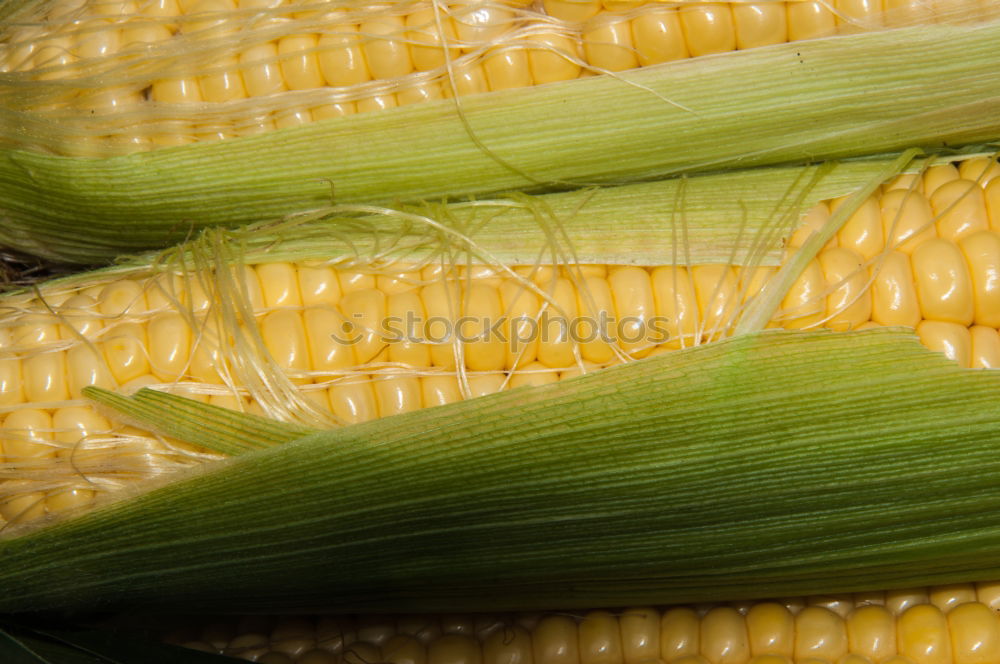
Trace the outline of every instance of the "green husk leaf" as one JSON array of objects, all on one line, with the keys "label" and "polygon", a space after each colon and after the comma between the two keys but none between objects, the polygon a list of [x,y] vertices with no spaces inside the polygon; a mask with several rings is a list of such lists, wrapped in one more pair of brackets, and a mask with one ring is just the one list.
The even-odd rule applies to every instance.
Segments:
[{"label": "green husk leaf", "polygon": [[113,267],[62,278],[47,285],[52,288],[147,272],[151,267],[193,266],[211,243],[237,248],[241,263],[316,259],[330,262],[373,259],[420,261],[440,260],[443,244],[470,261],[529,265],[538,262],[679,265],[725,262],[747,265],[779,265],[782,259],[781,241],[798,225],[802,214],[817,202],[850,193],[885,172],[897,158],[881,157],[798,167],[768,167],[542,195],[515,195],[464,203],[402,206],[398,210],[371,206],[334,206],[236,230],[202,234],[199,240],[174,249],[121,260]]},{"label": "green husk leaf", "polygon": [[522,389],[322,433],[206,466],[168,485],[62,523],[0,542],[0,611],[142,607],[169,610],[196,605],[204,611],[305,610],[380,611],[569,608],[825,593],[995,578],[1000,574],[1000,425],[1000,373],[964,370],[922,347],[910,332],[886,329],[847,334],[768,331],[661,356],[540,388]]},{"label": "green husk leaf", "polygon": [[230,658],[146,640],[111,630],[90,629],[71,625],[26,622],[0,618],[0,660],[7,664],[139,664],[223,664],[239,661]]},{"label": "green husk leaf", "polygon": [[113,409],[157,433],[186,441],[220,453],[234,456],[258,449],[280,444],[315,433],[315,429],[291,423],[285,423],[251,414],[245,414],[144,387],[131,398],[102,388],[89,387],[84,389],[84,396],[100,404]]},{"label": "green husk leaf", "polygon": [[[655,66],[631,72],[461,99],[461,115],[449,100],[345,117],[263,135],[104,159],[68,158],[20,150],[0,151],[0,243],[61,261],[92,262],[182,240],[206,225],[248,223],[336,203],[371,203],[381,205],[531,188],[540,189],[647,179],[678,173],[846,157],[918,147],[929,149],[995,141],[1000,134],[1000,81],[995,75],[999,62],[1000,20],[971,25],[931,25],[794,43]],[[30,126],[28,119],[10,110],[0,110],[11,126]]]}]

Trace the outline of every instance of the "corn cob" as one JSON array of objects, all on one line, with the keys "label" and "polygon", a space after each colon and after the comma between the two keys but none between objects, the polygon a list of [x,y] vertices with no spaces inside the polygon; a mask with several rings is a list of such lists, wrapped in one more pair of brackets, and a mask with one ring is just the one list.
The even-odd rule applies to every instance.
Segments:
[{"label": "corn cob", "polygon": [[[319,426],[351,424],[527,385],[543,385],[601,368],[730,336],[740,315],[779,268],[715,263],[686,265],[468,266],[445,268],[439,263],[370,265],[272,261],[230,270],[226,287],[205,271],[186,274],[167,271],[152,278],[114,278],[35,296],[7,297],[0,325],[0,408],[6,479],[0,486],[0,515],[11,525],[89,505],[99,494],[212,457],[210,453],[109,421],[85,402],[82,391],[89,385],[128,392],[150,385],[228,408]],[[920,176],[901,176],[863,203],[796,279],[768,327],[845,330],[891,325],[914,329],[925,345],[966,368],[1000,368],[1000,302],[995,283],[1000,262],[1000,166],[981,158],[930,167]],[[786,240],[786,253],[791,256],[846,198],[815,205]]]},{"label": "corn cob", "polygon": [[253,135],[319,120],[448,97],[562,81],[602,72],[618,72],[670,61],[832,35],[837,31],[860,31],[954,18],[973,19],[983,11],[978,0],[966,0],[934,8],[919,2],[808,1],[744,3],[669,3],[496,0],[444,4],[412,0],[386,5],[218,0],[64,1],[44,3],[34,16],[10,23],[0,37],[0,75],[8,81],[6,106],[81,127],[80,135],[55,148],[64,154],[96,155],[134,152],[187,143]]},{"label": "corn cob", "polygon": [[1000,660],[1000,621],[997,616],[997,585],[983,583],[756,602],[581,612],[499,615],[482,614],[386,616],[263,616],[233,617],[179,625],[163,636],[167,640],[191,648],[257,662],[277,664],[325,664],[367,662],[435,664],[526,662],[561,664],[640,664],[657,661],[673,664],[984,664]]}]

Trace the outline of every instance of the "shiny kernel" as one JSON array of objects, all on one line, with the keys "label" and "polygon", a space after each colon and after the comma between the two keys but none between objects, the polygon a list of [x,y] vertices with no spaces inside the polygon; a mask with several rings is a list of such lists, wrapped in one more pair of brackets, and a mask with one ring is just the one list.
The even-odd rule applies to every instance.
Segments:
[{"label": "shiny kernel", "polygon": [[894,251],[885,255],[870,268],[871,280],[872,312],[871,317],[874,322],[887,326],[902,326],[914,328],[922,318],[909,258],[905,253]]},{"label": "shiny kernel", "polygon": [[623,17],[613,19],[603,20],[592,27],[585,28],[582,34],[585,58],[589,64],[599,70],[616,72],[635,68],[639,66],[639,60],[633,43],[630,22]]},{"label": "shiny kernel", "polygon": [[688,49],[692,56],[698,56],[731,51],[736,49],[736,34],[732,10],[729,3],[701,3],[683,5],[678,10]]},{"label": "shiny kernel", "polygon": [[746,49],[784,43],[788,40],[788,31],[786,10],[784,3],[774,2],[764,3],[735,3],[732,7],[738,49]]},{"label": "shiny kernel", "polygon": [[958,165],[959,175],[963,179],[976,181],[984,187],[995,178],[1000,176],[1000,162],[995,158],[978,157],[964,160]]},{"label": "shiny kernel", "polygon": [[749,641],[745,619],[736,610],[729,607],[715,607],[708,611],[702,619],[700,633],[700,653],[713,664],[735,664],[747,661],[750,656]]},{"label": "shiny kernel", "polygon": [[965,259],[959,247],[953,243],[943,239],[933,239],[925,242],[914,251],[911,257],[914,279],[923,318],[956,323],[967,326],[973,322],[975,313],[973,285]]},{"label": "shiny kernel", "polygon": [[789,40],[796,41],[828,36],[833,33],[836,27],[836,20],[828,2],[824,0],[810,0],[801,2],[786,2]]},{"label": "shiny kernel", "polygon": [[[840,247],[852,249],[860,254],[864,259],[870,259],[883,251],[885,244],[880,205],[878,200],[874,197],[869,197],[861,205],[848,219],[837,233],[838,243]],[[845,199],[840,199],[831,206],[831,211],[835,211]]]},{"label": "shiny kernel", "polygon": [[774,602],[762,602],[753,604],[747,612],[746,619],[751,655],[774,654],[790,658],[794,653],[795,637],[795,618],[784,605]]},{"label": "shiny kernel", "polygon": [[631,20],[633,42],[640,64],[644,66],[683,59],[690,57],[679,15],[674,7],[647,6],[645,11]]},{"label": "shiny kernel", "polygon": [[406,32],[411,58],[416,71],[429,71],[444,66],[447,61],[456,59],[460,54],[460,50],[456,47],[445,49],[444,44],[456,44],[457,36],[452,19],[443,13],[438,18],[434,6],[410,12],[405,18]]},{"label": "shiny kernel", "polygon": [[951,164],[941,164],[928,167],[923,174],[923,190],[929,199],[938,188],[953,180],[959,179],[960,176],[957,168]]},{"label": "shiny kernel", "polygon": [[483,67],[490,90],[494,91],[532,86],[533,82],[529,65],[528,54],[526,50],[518,48],[508,48],[504,49],[493,49],[484,56]]},{"label": "shiny kernel", "polygon": [[885,193],[880,200],[884,235],[888,248],[894,249],[910,254],[925,241],[937,237],[937,232],[933,211],[928,200],[921,192],[904,189],[895,189]]},{"label": "shiny kernel", "polygon": [[972,342],[969,328],[964,325],[948,322],[933,320],[924,320],[917,326],[916,331],[922,343],[931,350],[943,354],[950,360],[955,361],[960,367],[969,368],[971,363]]},{"label": "shiny kernel", "polygon": [[382,15],[359,24],[359,33],[366,38],[362,46],[369,71],[375,80],[401,77],[413,71],[413,64],[405,38],[405,21],[402,16]]},{"label": "shiny kernel", "polygon": [[1000,624],[995,613],[985,605],[972,600],[955,605],[947,614],[948,627],[951,637],[951,644],[954,664],[991,664],[1000,661]]},{"label": "shiny kernel", "polygon": [[937,607],[927,604],[910,607],[899,616],[897,626],[897,644],[899,654],[912,659],[915,664],[952,664],[952,652],[947,620],[945,616]]},{"label": "shiny kernel", "polygon": [[561,615],[548,615],[541,619],[534,630],[532,637],[532,652],[534,660],[537,664],[581,664],[579,639],[577,623],[569,617]]},{"label": "shiny kernel", "polygon": [[957,241],[966,236],[981,230],[986,230],[990,228],[982,189],[976,182],[956,178],[938,187],[930,197],[931,204],[937,219],[936,226],[939,237],[953,241]]},{"label": "shiny kernel", "polygon": [[971,341],[971,353],[970,368],[980,368],[993,369],[1000,368],[1000,335],[995,328],[976,325],[969,328]]},{"label": "shiny kernel", "polygon": [[865,656],[876,662],[881,661],[896,654],[896,618],[886,607],[877,605],[870,605],[857,608],[848,615],[846,622],[849,652]]},{"label": "shiny kernel", "polygon": [[353,24],[339,24],[330,26],[325,33],[320,36],[318,43],[318,63],[326,84],[332,87],[348,87],[372,80],[362,47],[362,39],[358,32],[358,26]]},{"label": "shiny kernel", "polygon": [[579,627],[580,649],[580,664],[622,664],[623,658],[621,635],[617,619],[607,611],[592,611],[587,614],[581,622]]},{"label": "shiny kernel", "polygon": [[840,616],[826,608],[815,606],[808,606],[795,616],[795,659],[800,660],[810,657],[831,661],[835,661],[848,652],[848,640],[846,627],[844,621]]},{"label": "shiny kernel", "polygon": [[527,41],[532,45],[528,50],[528,64],[533,83],[537,85],[565,80],[570,80],[579,77],[582,67],[577,63],[580,58],[578,42],[565,35],[554,33],[534,34]]},{"label": "shiny kernel", "polygon": [[930,602],[946,613],[953,608],[961,604],[976,601],[974,584],[969,583],[951,584],[930,587],[928,595]]}]

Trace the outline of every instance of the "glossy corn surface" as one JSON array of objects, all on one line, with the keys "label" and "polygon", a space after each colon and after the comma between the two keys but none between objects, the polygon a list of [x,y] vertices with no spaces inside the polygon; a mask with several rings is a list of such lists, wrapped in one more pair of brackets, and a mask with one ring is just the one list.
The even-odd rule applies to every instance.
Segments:
[{"label": "glossy corn surface", "polygon": [[[252,135],[335,117],[377,111],[425,101],[556,82],[685,59],[849,32],[865,31],[937,20],[974,20],[984,11],[979,0],[956,0],[950,4],[885,0],[722,2],[654,2],[578,0],[468,0],[447,3],[416,0],[382,4],[296,0],[49,0],[7,22],[0,30],[0,105],[24,115],[26,128],[38,121],[64,131],[65,141],[33,147],[70,155],[99,156]],[[13,125],[3,139],[12,144],[25,141]]]},{"label": "glossy corn surface", "polygon": [[275,664],[330,664],[372,662],[427,664],[641,664],[649,662],[672,664],[980,664],[1000,661],[1000,622],[997,583],[981,583],[828,596],[715,605],[595,610],[581,613],[348,616],[257,616],[182,621],[163,637],[182,646],[251,661]]},{"label": "glossy corn surface", "polygon": [[[101,494],[212,457],[209,453],[107,419],[82,397],[83,387],[94,385],[127,393],[149,385],[219,406],[317,426],[341,426],[529,385],[543,385],[606,367],[698,345],[731,335],[737,320],[779,268],[735,265],[484,265],[313,263],[272,262],[199,272],[164,271],[139,278],[109,277],[94,283],[5,298],[0,303],[0,516],[10,525],[89,505]],[[991,159],[976,159],[893,180],[860,206],[788,289],[769,327],[847,331],[889,325],[913,328],[924,344],[966,368],[1000,368],[1000,167]],[[843,200],[816,205],[784,242],[789,257]]]}]

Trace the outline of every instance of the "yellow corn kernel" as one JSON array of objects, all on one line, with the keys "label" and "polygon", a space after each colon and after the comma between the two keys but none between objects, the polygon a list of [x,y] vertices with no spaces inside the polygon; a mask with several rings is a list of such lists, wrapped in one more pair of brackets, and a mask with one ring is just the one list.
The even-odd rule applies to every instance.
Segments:
[{"label": "yellow corn kernel", "polygon": [[732,10],[729,3],[701,3],[697,4],[685,4],[678,9],[688,49],[692,56],[698,56],[731,51],[736,49],[736,33]]},{"label": "yellow corn kernel", "polygon": [[532,638],[530,633],[521,626],[502,627],[491,632],[483,641],[482,647],[483,655],[483,661],[489,663],[498,663],[520,664],[532,661]]},{"label": "yellow corn kernel", "polygon": [[986,664],[1000,660],[1000,625],[996,616],[990,608],[973,600],[957,604],[947,614],[948,627],[951,637],[952,654],[954,664]]},{"label": "yellow corn kernel", "polygon": [[711,664],[733,664],[747,661],[751,657],[746,623],[743,616],[730,607],[714,607],[702,618],[700,628],[700,652]]},{"label": "yellow corn kernel", "polygon": [[931,604],[937,606],[942,612],[946,613],[953,608],[961,604],[975,601],[975,588],[973,584],[969,583],[963,584],[950,584],[932,587],[929,590],[928,596]]},{"label": "yellow corn kernel", "polygon": [[473,371],[497,371],[504,369],[506,357],[505,343],[495,329],[502,320],[503,308],[500,295],[496,288],[484,284],[474,283],[468,287],[464,296],[463,318],[466,324],[459,327],[457,331],[465,342],[463,349],[466,367]]},{"label": "yellow corn kernel", "polygon": [[922,177],[923,181],[923,192],[930,198],[935,192],[940,187],[947,183],[960,177],[957,168],[950,164],[941,164],[932,166],[925,170]]},{"label": "yellow corn kernel", "polygon": [[422,327],[427,318],[421,298],[413,290],[406,292],[391,293],[387,299],[387,316],[386,323],[383,327],[389,341],[388,354],[388,361],[416,368],[431,366],[430,346],[422,342]]},{"label": "yellow corn kernel", "polygon": [[407,634],[400,633],[389,638],[382,646],[383,661],[393,664],[426,664],[426,649],[419,639]]},{"label": "yellow corn kernel", "polygon": [[987,369],[1000,368],[1000,335],[995,328],[977,325],[969,328],[971,343],[971,351],[970,368],[983,368]]},{"label": "yellow corn kernel", "polygon": [[921,313],[912,274],[909,257],[902,252],[894,251],[885,255],[870,268],[871,279],[872,307],[871,320],[881,325],[896,325],[914,328],[921,321]]},{"label": "yellow corn kernel", "polygon": [[843,619],[834,612],[822,607],[808,606],[795,616],[795,660],[813,657],[830,661],[836,661],[848,652],[848,640],[846,627]]},{"label": "yellow corn kernel", "polygon": [[611,341],[617,339],[615,327],[618,320],[615,310],[615,300],[609,280],[599,277],[587,277],[577,291],[578,323],[574,330],[576,336],[580,341],[580,351],[584,359],[599,364],[611,361],[615,356]]},{"label": "yellow corn kernel", "polygon": [[548,15],[570,23],[585,21],[597,15],[601,9],[601,0],[543,0],[544,11]]},{"label": "yellow corn kernel", "polygon": [[707,340],[713,340],[725,334],[728,328],[734,321],[734,317],[739,303],[738,292],[738,280],[732,267],[727,265],[714,264],[694,266],[691,269],[691,275],[698,304],[701,334]]},{"label": "yellow corn kernel", "polygon": [[910,607],[922,604],[928,604],[930,600],[926,588],[911,588],[910,589],[892,590],[886,591],[885,607],[893,614],[897,615],[901,614]]},{"label": "yellow corn kernel", "polygon": [[690,57],[681,24],[680,17],[675,8],[653,5],[631,20],[633,41],[640,64],[644,66],[683,59]]},{"label": "yellow corn kernel", "polygon": [[927,319],[957,323],[966,326],[973,322],[975,312],[973,287],[969,270],[961,251],[956,244],[943,239],[932,239],[925,242],[916,249],[911,256],[914,279],[923,317]]},{"label": "yellow corn kernel", "polygon": [[746,620],[751,654],[755,656],[767,654],[772,654],[790,657],[794,654],[795,636],[795,618],[784,605],[774,602],[762,602],[753,604],[747,612]]},{"label": "yellow corn kernel", "polygon": [[947,619],[940,609],[930,604],[921,604],[909,608],[900,615],[897,626],[897,641],[899,654],[910,658],[917,664],[950,664],[952,660],[952,651]]},{"label": "yellow corn kernel", "polygon": [[963,367],[970,367],[971,361],[971,337],[968,326],[937,320],[924,320],[917,326],[916,331],[922,343],[931,350],[944,354],[947,358]]},{"label": "yellow corn kernel", "polygon": [[782,43],[788,41],[788,30],[786,9],[783,3],[738,3],[732,5],[733,16],[738,49],[746,49]]},{"label": "yellow corn kernel", "polygon": [[868,279],[867,271],[863,267],[863,259],[856,251],[843,247],[839,247],[821,252],[818,258],[823,271],[829,293],[826,299],[826,311],[827,319],[823,326],[837,330],[847,330],[855,328],[871,318],[872,301],[870,291],[866,288]]},{"label": "yellow corn kernel", "polygon": [[384,293],[373,288],[351,292],[344,295],[339,305],[345,320],[349,325],[348,333],[352,335],[348,342],[353,343],[357,364],[366,364],[385,361],[387,357],[387,343],[383,336],[381,328],[386,316],[386,298]]},{"label": "yellow corn kernel", "polygon": [[[867,260],[884,251],[885,241],[882,223],[881,211],[878,198],[870,197],[854,212],[837,233],[838,246],[854,250]],[[846,199],[836,199],[831,205],[831,212],[835,211]]]},{"label": "yellow corn kernel", "polygon": [[929,199],[937,219],[936,226],[939,237],[958,242],[964,236],[990,228],[982,189],[975,181],[956,179],[947,182],[936,189]]},{"label": "yellow corn kernel", "polygon": [[848,639],[848,647],[850,652],[865,656],[874,662],[882,661],[895,655],[897,651],[896,636],[896,618],[885,606],[869,605],[859,607],[850,613],[845,621]]},{"label": "yellow corn kernel", "polygon": [[538,339],[538,316],[541,306],[537,295],[515,280],[505,280],[499,288],[504,319],[503,334],[506,341],[505,368],[509,369],[533,363],[537,357]]},{"label": "yellow corn kernel", "polygon": [[484,56],[482,67],[490,90],[494,91],[532,86],[533,81],[528,59],[528,53],[524,49],[514,48],[499,48],[492,50]]},{"label": "yellow corn kernel", "polygon": [[260,322],[261,336],[269,354],[277,366],[281,368],[285,374],[292,377],[293,382],[301,383],[307,381],[303,374],[310,369],[310,349],[302,317],[298,311],[293,309],[281,309],[267,314]]},{"label": "yellow corn kernel", "polygon": [[362,46],[363,41],[358,32],[358,24],[336,24],[331,26],[320,37],[317,44],[318,50],[318,64],[326,84],[332,87],[347,87],[368,81],[372,78]]},{"label": "yellow corn kernel", "polygon": [[786,2],[789,39],[793,41],[817,38],[832,34],[836,27],[836,20],[828,2],[821,0],[810,0],[801,2]]},{"label": "yellow corn kernel", "polygon": [[606,71],[621,71],[634,68],[640,64],[632,39],[631,23],[624,17],[616,17],[612,19],[605,19],[592,27],[586,28],[582,33],[585,57],[588,63],[599,70]]},{"label": "yellow corn kernel", "polygon": [[543,309],[540,316],[538,329],[539,341],[537,353],[538,361],[551,368],[569,367],[576,363],[575,356],[576,344],[571,335],[571,323],[578,314],[576,307],[576,292],[571,282],[564,278],[556,278],[547,292],[548,299],[543,304]]},{"label": "yellow corn kernel", "polygon": [[619,346],[636,358],[641,358],[647,355],[652,346],[667,341],[654,327],[654,320],[656,313],[652,285],[649,273],[643,268],[624,266],[610,271],[608,281],[614,299],[615,313],[615,334],[619,341]]},{"label": "yellow corn kernel", "polygon": [[482,664],[482,658],[481,649],[475,639],[470,636],[459,634],[447,634],[431,643],[428,648],[427,664]]},{"label": "yellow corn kernel", "polygon": [[673,348],[682,348],[697,345],[700,315],[697,298],[689,272],[686,268],[678,266],[665,266],[655,268],[651,273],[651,279],[657,316],[666,321],[667,346]]},{"label": "yellow corn kernel", "polygon": [[429,71],[444,66],[447,61],[456,59],[461,53],[457,47],[444,48],[446,44],[455,44],[458,39],[452,19],[443,12],[439,13],[435,6],[410,12],[405,18],[406,37],[409,42],[409,49],[414,68],[418,71]]},{"label": "yellow corn kernel", "polygon": [[623,664],[623,655],[621,637],[618,621],[613,615],[605,611],[590,611],[579,624],[580,652],[580,664]]},{"label": "yellow corn kernel", "polygon": [[527,40],[532,46],[528,51],[528,65],[533,83],[537,85],[565,80],[570,80],[579,77],[582,67],[577,63],[580,59],[578,43],[566,35],[554,33],[532,34]]},{"label": "yellow corn kernel", "polygon": [[373,383],[379,417],[384,417],[421,409],[422,404],[420,382],[416,377],[410,376],[384,376],[376,377]]},{"label": "yellow corn kernel", "polygon": [[657,660],[660,655],[660,616],[657,610],[645,608],[628,609],[620,616],[619,623],[621,634],[624,664],[641,664]]},{"label": "yellow corn kernel", "polygon": [[35,408],[22,408],[7,415],[3,423],[3,434],[2,449],[4,462],[31,465],[29,460],[50,459],[56,456],[57,448],[53,443],[53,426],[51,417],[46,410]]},{"label": "yellow corn kernel", "polygon": [[882,196],[880,203],[884,234],[888,247],[910,254],[927,240],[937,237],[937,231],[934,221],[934,215],[929,202],[920,192],[906,189],[893,189]]},{"label": "yellow corn kernel", "polygon": [[580,653],[579,632],[577,623],[569,617],[560,615],[549,615],[542,618],[534,630],[532,637],[532,654],[535,662],[539,664],[581,664]]},{"label": "yellow corn kernel", "polygon": [[388,79],[403,76],[413,71],[413,64],[405,38],[405,20],[402,16],[385,14],[374,17],[360,24],[359,33],[366,38],[362,46],[369,71],[374,79]]},{"label": "yellow corn kernel", "polygon": [[812,328],[820,324],[826,318],[825,295],[827,288],[826,280],[819,260],[813,259],[806,266],[789,289],[782,301],[780,317],[782,326],[789,329],[805,329]]}]

